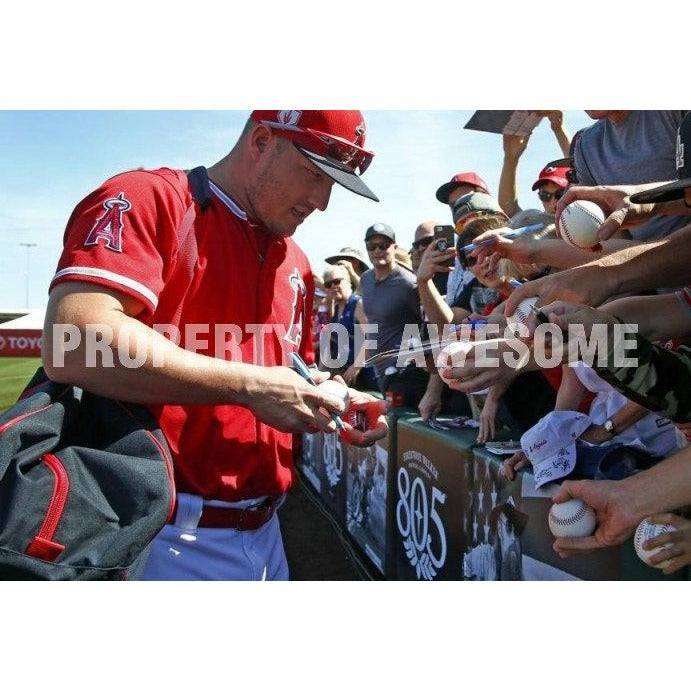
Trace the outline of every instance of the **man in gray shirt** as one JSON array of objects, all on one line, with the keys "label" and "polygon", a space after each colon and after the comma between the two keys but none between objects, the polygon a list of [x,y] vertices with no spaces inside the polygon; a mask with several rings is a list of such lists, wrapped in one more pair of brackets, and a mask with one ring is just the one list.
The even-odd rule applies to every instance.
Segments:
[{"label": "man in gray shirt", "polygon": [[[378,325],[376,352],[367,352],[369,356],[400,347],[406,323],[421,325],[420,302],[415,274],[395,262],[396,239],[393,229],[386,224],[376,223],[367,229],[365,239],[368,254],[373,267],[361,276],[360,288],[364,310],[368,323]],[[375,371],[381,390],[385,392],[392,380],[404,372],[397,370],[393,373],[391,369],[396,367],[396,357],[376,366]],[[427,376],[424,371],[415,370],[405,377],[415,379],[414,391],[405,396],[407,405],[415,405],[424,392]],[[422,386],[422,390],[418,392],[418,386]]]},{"label": "man in gray shirt", "polygon": [[[676,176],[675,156],[677,131],[686,111],[591,111],[586,113],[598,122],[580,132],[574,140],[573,153],[579,184],[588,186],[601,185],[637,184],[673,180]],[[688,218],[675,217],[656,217],[630,231],[634,241],[650,241],[665,237],[688,223]]]}]

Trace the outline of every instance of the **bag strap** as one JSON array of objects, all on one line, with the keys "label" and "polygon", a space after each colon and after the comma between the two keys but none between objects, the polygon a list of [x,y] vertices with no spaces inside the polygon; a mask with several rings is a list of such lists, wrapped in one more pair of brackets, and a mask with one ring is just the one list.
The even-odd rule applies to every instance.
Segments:
[{"label": "bag strap", "polygon": [[[212,196],[206,167],[200,166],[185,172],[193,199],[177,229],[178,243],[178,251],[173,272],[184,276],[187,286],[191,284],[197,257],[196,242],[191,233],[197,216],[198,210],[202,213],[208,209],[211,203]],[[178,323],[181,314],[183,301],[180,299],[171,323]]]},{"label": "bag strap", "polygon": [[188,207],[180,225],[177,230],[178,240],[178,248],[182,249],[188,238],[196,217],[196,209],[195,202],[198,205],[201,211],[206,211],[211,202],[211,197],[212,193],[210,188],[207,170],[204,166],[200,166],[185,172],[193,199],[193,203]]}]

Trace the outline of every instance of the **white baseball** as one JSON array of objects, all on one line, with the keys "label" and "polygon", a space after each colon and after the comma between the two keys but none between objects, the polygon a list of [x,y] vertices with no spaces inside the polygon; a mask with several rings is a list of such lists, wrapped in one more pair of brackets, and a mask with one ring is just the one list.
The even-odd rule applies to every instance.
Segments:
[{"label": "white baseball", "polygon": [[635,550],[640,559],[646,564],[655,568],[662,569],[666,568],[669,564],[671,560],[666,560],[658,564],[651,564],[649,559],[662,550],[672,546],[672,543],[668,543],[661,547],[657,547],[650,550],[643,549],[642,545],[646,541],[668,532],[674,532],[675,528],[669,524],[655,524],[648,521],[648,519],[644,519],[637,527],[634,537],[634,544]]},{"label": "white baseball", "polygon": [[549,512],[548,521],[549,527],[553,535],[558,538],[563,537],[573,538],[590,536],[594,533],[597,522],[596,515],[592,508],[579,499],[572,499],[563,503],[553,504]]},{"label": "white baseball", "polygon": [[537,304],[538,297],[530,297],[532,298],[527,298],[520,302],[514,313],[510,316],[506,318],[507,324],[516,335],[520,335],[516,328],[519,323],[526,324],[528,317],[533,313],[531,307]]},{"label": "white baseball", "polygon": [[349,407],[349,396],[348,387],[338,382],[331,380],[327,380],[318,385],[318,388],[324,392],[337,398],[343,401],[346,411]]},{"label": "white baseball", "polygon": [[578,200],[566,206],[559,218],[560,235],[572,246],[588,249],[596,245],[599,241],[597,233],[605,218],[604,214],[601,208],[593,202],[585,200]]}]

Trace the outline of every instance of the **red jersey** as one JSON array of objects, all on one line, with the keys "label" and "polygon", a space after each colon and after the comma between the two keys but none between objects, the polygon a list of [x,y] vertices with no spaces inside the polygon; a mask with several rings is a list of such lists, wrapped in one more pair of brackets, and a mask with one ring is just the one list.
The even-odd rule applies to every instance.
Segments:
[{"label": "red jersey", "polygon": [[[102,285],[136,298],[146,309],[139,319],[148,325],[174,325],[182,332],[181,344],[201,354],[254,363],[260,335],[246,325],[274,324],[277,328],[263,338],[263,365],[285,365],[285,354],[297,350],[308,363],[313,361],[310,325],[314,284],[308,260],[292,239],[275,236],[248,221],[244,211],[211,182],[211,202],[205,210],[199,209],[187,238],[178,235],[183,219],[193,202],[185,173],[165,168],[156,170],[127,172],[112,178],[78,204],[68,223],[64,240],[64,249],[51,287],[66,281],[84,281]],[[291,486],[293,474],[293,436],[260,423],[248,409],[229,405],[166,405],[152,408],[173,452],[177,490],[228,501],[281,494]],[[178,244],[184,241],[185,262],[191,261],[189,273],[179,271]]]}]

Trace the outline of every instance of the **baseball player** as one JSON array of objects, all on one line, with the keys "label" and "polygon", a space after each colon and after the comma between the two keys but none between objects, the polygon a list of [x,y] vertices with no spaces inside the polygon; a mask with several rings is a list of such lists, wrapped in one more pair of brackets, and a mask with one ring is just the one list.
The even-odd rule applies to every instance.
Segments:
[{"label": "baseball player", "polygon": [[[318,390],[285,365],[292,351],[309,363],[313,358],[309,324],[313,295],[313,276],[307,258],[290,236],[314,210],[326,210],[334,181],[357,194],[379,201],[360,178],[374,155],[365,149],[365,122],[360,111],[253,111],[233,150],[215,165],[188,173],[167,168],[122,173],[106,181],[76,206],[65,231],[64,249],[51,285],[46,322],[44,366],[51,379],[76,384],[103,396],[149,405],[171,447],[177,496],[176,510],[142,562],[140,576],[145,579],[287,579],[288,572],[276,511],[293,481],[293,433],[318,430],[335,431],[332,413],[343,413],[343,402]],[[142,366],[133,367],[115,355],[89,366],[85,359],[94,326],[105,341],[109,335],[120,356],[136,342],[146,344]],[[355,405],[367,408],[368,430],[347,437],[366,446],[387,433],[379,401],[351,390]],[[61,348],[64,363],[59,367],[57,324],[74,324],[79,330],[78,346]]]}]

